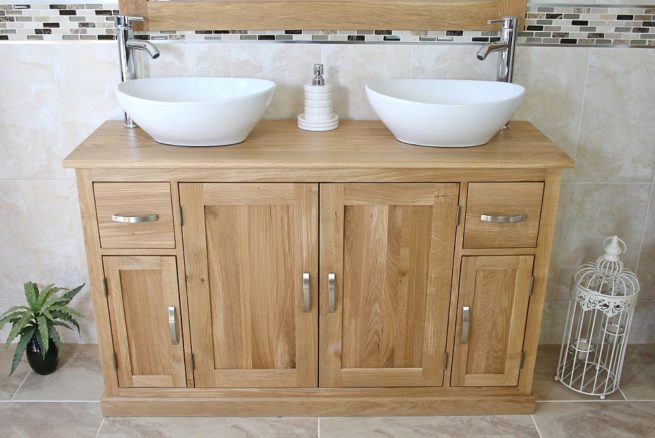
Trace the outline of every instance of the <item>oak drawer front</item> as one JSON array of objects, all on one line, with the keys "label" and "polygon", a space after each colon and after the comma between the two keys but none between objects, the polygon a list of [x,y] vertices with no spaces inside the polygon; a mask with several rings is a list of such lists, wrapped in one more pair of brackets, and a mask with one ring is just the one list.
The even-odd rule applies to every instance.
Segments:
[{"label": "oak drawer front", "polygon": [[170,183],[94,183],[94,192],[101,247],[106,248],[175,248]]},{"label": "oak drawer front", "polygon": [[470,249],[483,248],[529,248],[536,247],[543,194],[544,184],[540,182],[515,183],[469,183],[464,236],[464,248]]}]

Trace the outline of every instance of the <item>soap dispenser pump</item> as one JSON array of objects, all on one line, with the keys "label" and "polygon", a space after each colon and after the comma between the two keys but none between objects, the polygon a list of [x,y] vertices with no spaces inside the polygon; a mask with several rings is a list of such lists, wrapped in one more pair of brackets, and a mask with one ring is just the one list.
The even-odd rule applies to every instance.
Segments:
[{"label": "soap dispenser pump", "polygon": [[325,80],[323,76],[324,68],[322,64],[314,64],[314,76],[311,84],[304,85],[305,95],[304,103],[305,105],[305,112],[299,115],[297,119],[299,128],[312,131],[326,131],[336,129],[339,125],[339,119],[337,115],[333,113],[332,102],[332,88],[330,84],[325,84]]}]

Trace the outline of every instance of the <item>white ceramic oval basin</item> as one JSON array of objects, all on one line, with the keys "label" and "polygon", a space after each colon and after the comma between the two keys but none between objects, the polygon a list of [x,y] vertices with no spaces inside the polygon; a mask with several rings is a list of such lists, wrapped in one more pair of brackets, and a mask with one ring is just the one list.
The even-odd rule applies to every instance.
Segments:
[{"label": "white ceramic oval basin", "polygon": [[276,86],[274,82],[260,79],[203,77],[149,78],[132,80],[118,85],[117,94],[118,100],[125,112],[131,116],[134,121],[156,141],[165,144],[183,146],[218,146],[234,144],[244,141],[263,115],[271,101]]},{"label": "white ceramic oval basin", "polygon": [[401,79],[377,80],[366,84],[366,93],[370,104],[381,120],[399,141],[416,145],[442,147],[464,147],[485,144],[508,122],[522,100],[525,90],[521,85],[499,82],[462,80]]}]

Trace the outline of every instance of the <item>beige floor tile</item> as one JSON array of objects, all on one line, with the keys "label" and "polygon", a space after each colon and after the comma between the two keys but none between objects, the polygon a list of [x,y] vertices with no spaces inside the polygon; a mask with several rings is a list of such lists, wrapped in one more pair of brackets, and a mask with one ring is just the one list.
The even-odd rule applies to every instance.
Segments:
[{"label": "beige floor tile", "polygon": [[51,375],[43,376],[33,373],[29,375],[18,392],[14,396],[14,400],[55,400],[98,401],[102,397],[103,389],[102,376],[97,351],[97,344],[65,344],[61,354],[59,368]]},{"label": "beige floor tile", "polygon": [[392,437],[405,438],[470,437],[537,437],[538,435],[531,418],[527,415],[519,416],[422,417],[366,417],[350,418],[336,417],[320,419],[320,438],[363,438]]},{"label": "beige floor tile", "polygon": [[[599,401],[599,397],[580,394],[555,381],[554,377],[557,367],[560,350],[560,345],[543,345],[539,347],[535,370],[533,386],[533,393],[538,401]],[[624,400],[623,395],[618,391],[607,397],[607,400]]]},{"label": "beige floor tile", "polygon": [[621,389],[628,400],[655,400],[655,344],[649,344],[645,345],[634,345],[630,346],[626,355],[624,367],[621,380]]},{"label": "beige floor tile", "polygon": [[587,437],[598,438],[652,437],[655,429],[655,402],[554,402],[552,403],[537,403],[537,411],[533,416],[542,438],[563,438],[568,437],[583,438]]},{"label": "beige floor tile", "polygon": [[201,438],[208,437],[219,438],[313,438],[318,436],[317,418],[299,418],[287,417],[283,418],[229,417],[219,418],[197,417],[186,418],[176,417],[171,418],[155,417],[115,417],[105,419],[98,435],[100,437],[131,437],[148,438],[186,437]]},{"label": "beige floor tile", "polygon": [[15,347],[11,345],[8,349],[0,348],[0,400],[7,400],[11,398],[24,380],[30,369],[24,357],[15,372],[9,377],[9,373],[11,369]]},{"label": "beige floor tile", "polygon": [[94,438],[102,421],[102,416],[99,403],[29,403],[5,402],[0,404],[0,424],[2,429],[1,436],[15,438],[32,438],[37,437],[60,438]]}]

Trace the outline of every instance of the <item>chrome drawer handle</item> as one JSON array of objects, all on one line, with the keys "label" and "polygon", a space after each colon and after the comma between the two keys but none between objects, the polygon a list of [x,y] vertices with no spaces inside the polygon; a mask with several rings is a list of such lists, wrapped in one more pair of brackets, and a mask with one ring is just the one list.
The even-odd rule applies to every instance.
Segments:
[{"label": "chrome drawer handle", "polygon": [[112,214],[111,218],[113,222],[122,223],[127,223],[132,224],[150,222],[159,221],[159,214],[134,215],[130,215]]},{"label": "chrome drawer handle", "polygon": [[177,327],[176,308],[173,306],[168,306],[168,322],[169,334],[170,340],[172,345],[177,345],[178,343]]},{"label": "chrome drawer handle", "polygon": [[310,311],[311,304],[310,299],[311,299],[310,292],[310,273],[303,273],[302,281],[303,287],[303,311],[307,313]]},{"label": "chrome drawer handle", "polygon": [[470,327],[470,307],[464,306],[462,309],[462,318],[463,316],[462,329],[460,339],[460,343],[464,344],[468,342]]},{"label": "chrome drawer handle", "polygon": [[527,214],[515,215],[508,216],[494,215],[484,215],[484,214],[480,216],[480,220],[484,222],[499,223],[514,223],[523,222],[527,220],[528,216]]},{"label": "chrome drawer handle", "polygon": [[335,273],[328,273],[328,313],[335,313],[335,288],[336,278]]}]

